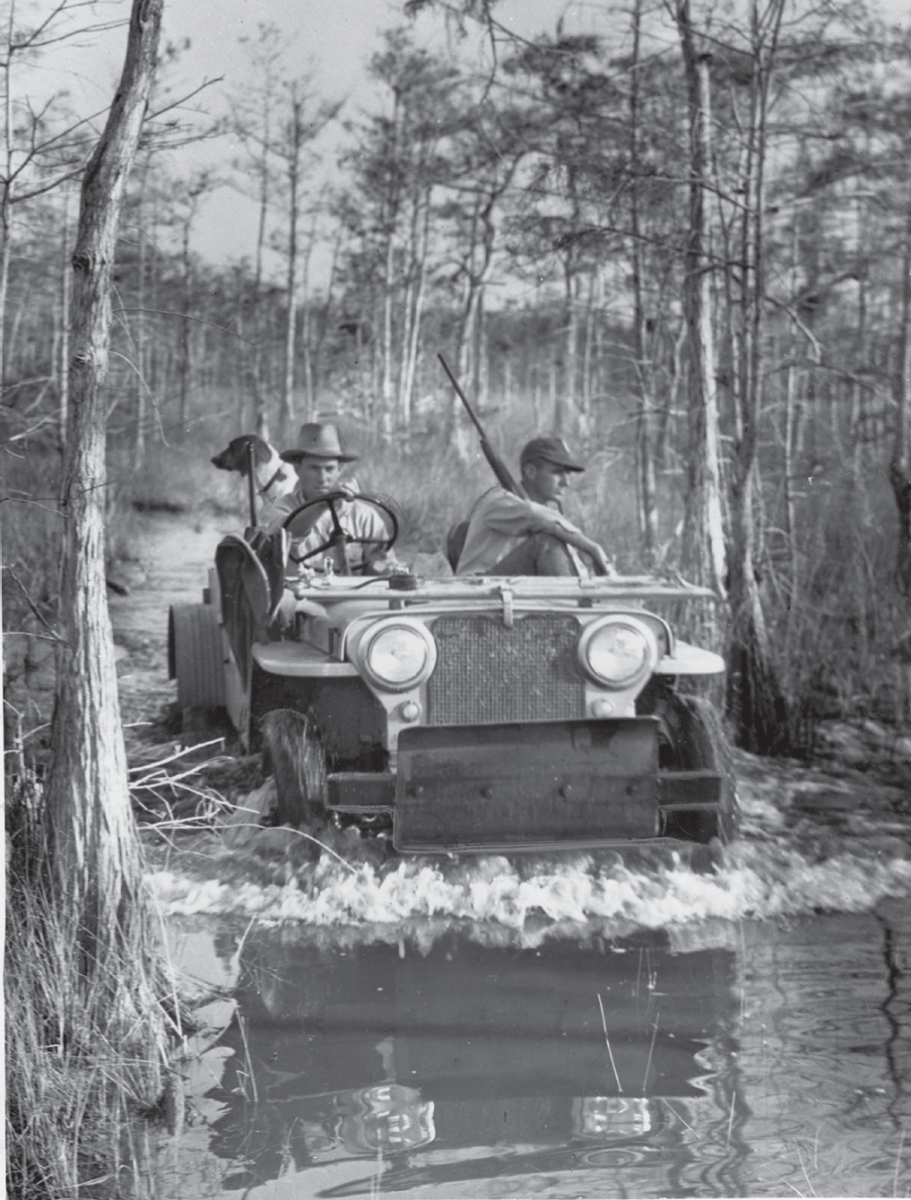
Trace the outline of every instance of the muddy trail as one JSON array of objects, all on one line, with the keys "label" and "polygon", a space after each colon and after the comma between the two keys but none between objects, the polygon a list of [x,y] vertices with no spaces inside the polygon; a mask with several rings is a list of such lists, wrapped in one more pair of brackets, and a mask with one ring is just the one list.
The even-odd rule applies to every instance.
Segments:
[{"label": "muddy trail", "polygon": [[153,514],[147,518],[136,560],[119,569],[118,575],[126,594],[109,593],[109,608],[114,634],[121,711],[129,748],[139,751],[143,745],[159,740],[164,733],[179,734],[176,714],[170,711],[175,704],[176,684],[168,678],[167,637],[169,607],[174,604],[199,603],[219,540],[237,528],[237,522],[229,515],[208,512],[192,521],[173,514]]}]

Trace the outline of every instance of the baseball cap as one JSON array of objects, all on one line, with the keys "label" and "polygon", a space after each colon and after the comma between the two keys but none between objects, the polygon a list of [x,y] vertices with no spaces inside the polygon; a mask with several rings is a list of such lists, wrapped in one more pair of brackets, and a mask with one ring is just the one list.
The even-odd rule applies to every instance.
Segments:
[{"label": "baseball cap", "polygon": [[539,437],[528,442],[521,451],[520,460],[521,466],[534,461],[543,460],[571,471],[582,472],[585,468],[573,460],[568,448],[563,440],[558,438]]}]

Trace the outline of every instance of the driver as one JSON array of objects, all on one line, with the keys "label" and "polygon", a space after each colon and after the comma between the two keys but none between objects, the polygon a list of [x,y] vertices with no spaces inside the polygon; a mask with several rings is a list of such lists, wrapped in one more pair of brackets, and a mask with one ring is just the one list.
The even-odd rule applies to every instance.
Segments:
[{"label": "driver", "polygon": [[[301,513],[289,525],[291,540],[286,581],[293,584],[303,568],[342,574],[388,574],[399,566],[391,550],[385,548],[391,532],[377,508],[356,498],[357,486],[353,481],[342,483],[339,478],[343,465],[357,460],[357,456],[345,453],[338,430],[334,424],[306,423],[301,426],[297,447],[282,451],[279,458],[295,466],[298,482],[293,491],[268,503],[260,512],[258,524],[268,535],[278,531],[290,515],[301,506],[331,494],[343,493],[345,498],[333,500],[332,506],[346,535],[355,540],[345,545],[332,544],[336,530],[330,504],[315,504]],[[324,554],[312,553],[323,548]]]}]

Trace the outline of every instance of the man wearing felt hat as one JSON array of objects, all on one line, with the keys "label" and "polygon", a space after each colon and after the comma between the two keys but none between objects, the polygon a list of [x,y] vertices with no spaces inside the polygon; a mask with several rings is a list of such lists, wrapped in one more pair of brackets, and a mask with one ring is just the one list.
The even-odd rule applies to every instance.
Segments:
[{"label": "man wearing felt hat", "polygon": [[[296,446],[280,452],[280,458],[295,467],[299,481],[293,491],[264,506],[258,523],[269,535],[281,529],[290,515],[301,506],[330,495],[342,493],[342,498],[325,504],[314,504],[295,517],[288,529],[291,539],[287,578],[289,583],[300,574],[300,564],[305,565],[306,569],[351,574],[386,574],[398,565],[392,552],[385,547],[391,531],[379,509],[357,498],[358,486],[353,480],[343,482],[340,478],[343,466],[359,460],[357,455],[346,452],[338,428],[330,423],[306,423],[301,426]],[[345,535],[344,543],[337,536],[333,510]],[[311,552],[325,546],[325,553],[314,557]]]},{"label": "man wearing felt hat", "polygon": [[564,576],[614,573],[606,552],[562,514],[562,499],[573,473],[581,473],[585,468],[575,461],[563,440],[551,437],[536,437],[523,447],[520,458],[522,497],[500,486],[494,487],[480,497],[472,510],[457,567],[458,574]]}]

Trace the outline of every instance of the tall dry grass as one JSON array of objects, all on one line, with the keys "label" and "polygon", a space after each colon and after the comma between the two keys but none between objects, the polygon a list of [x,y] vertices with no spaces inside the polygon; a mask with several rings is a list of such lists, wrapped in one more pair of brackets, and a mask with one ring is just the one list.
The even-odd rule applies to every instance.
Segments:
[{"label": "tall dry grass", "polygon": [[85,974],[72,914],[61,906],[41,871],[42,815],[40,786],[31,771],[21,765],[9,783],[6,816],[8,847],[4,999],[5,1003],[7,1194],[23,1200],[41,1200],[79,1196],[106,1199],[149,1196],[149,1173],[144,1159],[145,1125],[160,1108],[171,1086],[170,1056],[180,1034],[172,982],[142,912],[129,915],[130,930],[116,950]]},{"label": "tall dry grass", "polygon": [[[5,781],[7,838],[5,988],[7,1193],[26,1200],[60,1197],[142,1197],[149,1194],[149,1174],[143,1163],[144,1123],[170,1089],[174,1077],[168,1064],[171,1048],[179,1040],[173,990],[146,915],[138,906],[122,916],[121,936],[111,940],[117,948],[85,969],[85,939],[45,878],[43,867],[41,767],[47,752],[47,725],[53,694],[53,653],[62,519],[57,508],[63,461],[55,446],[44,443],[8,460],[3,547]],[[130,487],[122,490],[123,501],[109,499],[109,567],[137,541],[139,523]],[[166,490],[176,495],[180,480],[176,471]]]},{"label": "tall dry grass", "polygon": [[864,477],[845,471],[804,504],[796,533],[793,565],[767,560],[763,585],[782,679],[791,699],[797,744],[811,748],[814,728],[824,719],[856,720],[871,719],[899,728],[911,725],[911,607],[896,582],[895,503],[884,475]]}]

